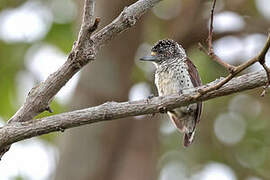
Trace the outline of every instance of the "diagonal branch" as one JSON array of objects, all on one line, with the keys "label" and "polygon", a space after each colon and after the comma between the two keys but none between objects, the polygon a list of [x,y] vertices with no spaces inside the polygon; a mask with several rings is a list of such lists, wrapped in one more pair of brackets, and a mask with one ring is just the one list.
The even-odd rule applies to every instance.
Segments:
[{"label": "diagonal branch", "polygon": [[101,30],[94,34],[91,39],[92,39],[96,48],[98,49],[102,46],[106,44],[112,39],[118,35],[122,32],[135,25],[135,24],[140,17],[144,14],[151,8],[161,1],[162,0],[138,0],[137,2],[127,7],[126,6],[122,12],[121,12],[119,16],[108,25]]},{"label": "diagonal branch", "polygon": [[95,34],[91,36],[91,32],[89,32],[89,24],[90,26],[90,30],[95,30],[99,21],[98,17],[93,25],[88,21],[93,21],[94,0],[85,0],[84,16],[80,32],[78,38],[77,43],[75,43],[70,54],[69,55],[67,61],[55,72],[49,76],[46,80],[35,87],[30,91],[26,100],[24,104],[9,121],[9,122],[27,121],[32,120],[35,116],[48,109],[50,103],[54,97],[67,82],[84,66],[90,61],[95,59],[98,52],[101,46],[106,44],[112,39],[125,30],[133,26],[142,15],[161,0],[139,0],[135,3],[124,9],[120,15],[111,23],[105,27]]},{"label": "diagonal branch", "polygon": [[241,72],[255,63],[258,62],[261,64],[266,72],[268,79],[262,93],[261,92],[261,96],[264,96],[268,87],[270,83],[270,69],[266,66],[265,61],[265,56],[270,46],[270,33],[268,33],[268,37],[265,45],[261,52],[255,57],[240,65],[236,67],[229,64],[223,61],[214,53],[213,48],[213,42],[212,44],[213,38],[213,31],[214,11],[216,3],[216,0],[213,0],[213,2],[210,17],[209,37],[208,38],[208,52],[203,46],[200,42],[199,45],[199,49],[203,51],[207,54],[214,60],[217,62],[229,71],[229,75],[221,81],[213,86],[202,89],[200,89],[198,94],[194,97],[196,98],[208,92],[221,88],[224,84],[228,83],[231,79]]},{"label": "diagonal branch", "polygon": [[[246,74],[235,78],[219,89],[214,91],[209,92],[195,99],[192,97],[197,94],[198,88],[185,92],[185,90],[181,96],[177,94],[168,96],[155,97],[151,99],[147,99],[138,101],[117,103],[118,102],[108,102],[99,106],[89,108],[55,115],[33,121],[23,122],[19,122],[8,124],[0,128],[0,149],[12,144],[12,143],[51,132],[62,131],[69,128],[75,127],[98,122],[112,120],[131,116],[158,113],[161,107],[165,108],[169,110],[195,102],[202,101],[243,91],[263,86],[268,81],[264,71],[257,72]],[[213,82],[203,86],[203,88],[217,84],[219,80]]]},{"label": "diagonal branch", "polygon": [[[37,115],[44,111],[52,112],[52,110],[49,106],[54,97],[67,82],[81,69],[92,60],[96,59],[96,55],[101,46],[105,44],[122,32],[134,25],[140,17],[161,0],[139,0],[123,10],[121,14],[111,23],[102,29],[94,35],[91,34],[97,29],[100,19],[98,18],[94,20],[94,8],[95,0],[85,0],[83,18],[77,41],[75,42],[66,62],[55,72],[50,75],[45,81],[32,88],[27,97],[25,102],[21,108],[9,119],[8,124],[19,122],[31,121]],[[8,146],[0,148],[0,159],[9,148]]]},{"label": "diagonal branch", "polygon": [[[46,80],[35,87],[30,91],[24,104],[9,121],[8,124],[0,128],[0,159],[9,148],[12,143],[25,139],[44,134],[56,131],[62,131],[65,129],[91,123],[120,118],[145,114],[150,114],[159,112],[160,108],[165,108],[169,110],[174,108],[192,103],[230,94],[261,86],[265,84],[269,85],[269,81],[266,77],[270,77],[269,69],[265,64],[265,55],[270,45],[270,39],[268,38],[266,45],[260,54],[256,57],[237,67],[231,66],[233,69],[227,77],[219,81],[201,87],[181,96],[175,95],[164,97],[159,97],[148,100],[120,103],[111,102],[95,107],[82,110],[65,113],[32,121],[34,117],[45,110],[52,111],[49,106],[54,97],[65,84],[84,66],[96,58],[96,55],[101,47],[106,44],[112,39],[122,32],[134,25],[143,14],[161,0],[140,0],[126,8],[122,12],[114,21],[93,35],[93,32],[97,29],[100,18],[94,20],[94,0],[85,0],[84,14],[80,32],[78,38],[71,51],[66,62],[55,72],[49,76]],[[234,76],[254,63],[259,61],[267,72],[267,76],[262,72],[252,73],[238,77],[233,79]],[[209,36],[209,46],[212,47],[212,34],[213,28],[212,27]],[[212,17],[214,10],[215,4],[213,4],[212,13]],[[210,24],[213,25],[213,17]]]},{"label": "diagonal branch", "polygon": [[[234,72],[230,73],[228,76],[218,83],[214,85],[200,90],[200,94],[197,96],[201,96],[199,95],[202,94],[218,89],[223,86],[223,85],[227,83],[234,77],[245,69],[249,67],[255,63],[258,62],[262,62],[263,64],[265,61],[265,56],[270,47],[270,34],[269,34],[265,45],[259,54],[255,57],[251,59],[236,67]],[[265,71],[267,72],[267,77],[269,77],[269,71]],[[264,66],[262,66],[267,68],[266,70],[268,70],[268,69],[266,65],[264,64]],[[269,82],[269,78],[267,82],[268,84]],[[264,91],[265,93],[265,90]]]},{"label": "diagonal branch", "polygon": [[[97,23],[92,24],[94,13],[94,0],[85,0],[84,10],[82,23],[77,42],[75,43],[73,48],[67,60],[57,71],[52,74],[43,82],[32,88],[28,95],[24,104],[8,122],[8,123],[20,121],[28,121],[33,119],[37,115],[42,112],[46,110],[52,112],[51,108],[48,106],[54,97],[65,84],[86,64],[91,60],[95,59],[95,50],[93,47],[92,49],[93,43],[89,41],[91,33],[93,33],[88,31]],[[85,44],[89,44],[89,48],[85,50]],[[99,22],[97,19],[95,22]]]}]

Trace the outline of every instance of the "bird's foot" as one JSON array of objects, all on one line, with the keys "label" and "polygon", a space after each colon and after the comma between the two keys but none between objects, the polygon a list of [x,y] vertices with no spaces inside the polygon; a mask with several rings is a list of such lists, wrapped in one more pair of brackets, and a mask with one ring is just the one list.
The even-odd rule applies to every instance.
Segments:
[{"label": "bird's foot", "polygon": [[149,103],[149,102],[153,97],[154,99],[154,94],[150,94],[147,98],[147,103]]},{"label": "bird's foot", "polygon": [[158,109],[160,113],[167,113],[168,109],[165,107],[159,107]]},{"label": "bird's foot", "polygon": [[147,99],[151,100],[150,99],[154,98],[154,94],[150,94],[147,98]]},{"label": "bird's foot", "polygon": [[[154,99],[154,94],[150,94],[147,98],[146,100],[148,104],[149,102],[153,97]],[[155,115],[155,113],[152,113],[152,117],[156,116]]]}]

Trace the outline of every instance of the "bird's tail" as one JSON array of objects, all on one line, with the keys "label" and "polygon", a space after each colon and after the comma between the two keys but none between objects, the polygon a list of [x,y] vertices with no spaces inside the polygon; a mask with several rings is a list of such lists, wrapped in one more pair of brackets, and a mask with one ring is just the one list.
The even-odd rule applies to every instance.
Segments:
[{"label": "bird's tail", "polygon": [[195,130],[195,124],[192,130],[187,129],[186,124],[185,126],[184,121],[179,120],[177,117],[175,112],[173,111],[171,111],[169,112],[168,113],[170,117],[170,118],[175,125],[178,129],[180,132],[184,133],[183,142],[184,147],[187,147],[192,144],[195,132],[196,128]]},{"label": "bird's tail", "polygon": [[194,140],[195,128],[194,131],[193,131],[189,133],[185,133],[183,139],[184,147],[187,147],[192,144],[193,140]]}]

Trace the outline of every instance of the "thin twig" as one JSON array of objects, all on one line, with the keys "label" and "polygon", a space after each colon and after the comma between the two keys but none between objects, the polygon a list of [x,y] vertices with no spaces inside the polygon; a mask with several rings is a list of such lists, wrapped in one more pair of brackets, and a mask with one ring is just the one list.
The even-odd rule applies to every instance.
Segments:
[{"label": "thin twig", "polygon": [[220,57],[215,54],[213,47],[213,33],[214,25],[213,27],[214,19],[214,11],[216,3],[216,0],[213,0],[212,8],[211,9],[210,18],[209,31],[207,40],[208,44],[208,52],[203,46],[200,42],[199,44],[199,48],[205,53],[212,59],[218,63],[226,69],[229,73],[233,73],[235,71],[235,67],[234,66],[229,64],[224,61],[222,61]]},{"label": "thin twig", "polygon": [[[199,90],[199,94],[193,97],[195,98],[200,96],[208,92],[218,89],[228,82],[234,77],[241,72],[252,65],[257,62],[263,62],[262,66],[263,66],[267,73],[267,78],[268,76],[270,71],[268,67],[266,66],[264,62],[265,56],[270,46],[270,34],[269,34],[266,42],[265,45],[259,54],[259,55],[247,61],[240,65],[235,68],[234,72],[231,72],[228,76],[218,83],[212,86],[202,89]],[[269,86],[269,83],[268,84]]]},{"label": "thin twig", "polygon": [[199,49],[209,56],[212,59],[228,70],[228,72],[232,73],[233,72],[235,71],[235,67],[221,60],[221,58],[215,54],[213,50],[211,51],[207,51],[207,49],[200,43],[198,43]]},{"label": "thin twig", "polygon": [[216,3],[216,0],[213,0],[212,8],[211,9],[210,20],[208,41],[208,52],[203,46],[200,42],[199,45],[199,49],[205,53],[209,55],[209,57],[217,62],[229,71],[229,75],[221,81],[218,83],[210,87],[198,90],[199,94],[193,97],[196,98],[208,92],[218,89],[228,82],[234,77],[245,69],[257,62],[258,62],[262,65],[265,70],[267,74],[267,77],[269,77],[268,81],[261,95],[261,96],[265,95],[267,87],[269,86],[270,82],[270,71],[268,67],[266,66],[265,61],[265,55],[267,52],[269,48],[270,44],[270,36],[269,34],[265,45],[261,52],[260,51],[259,55],[236,67],[229,64],[223,61],[214,53],[213,46],[213,31],[214,11]]},{"label": "thin twig", "polygon": [[212,43],[213,37],[213,27],[214,15],[214,11],[216,3],[216,0],[213,0],[212,9],[211,7],[210,22],[209,29],[208,44],[208,52],[213,52],[213,47]]}]

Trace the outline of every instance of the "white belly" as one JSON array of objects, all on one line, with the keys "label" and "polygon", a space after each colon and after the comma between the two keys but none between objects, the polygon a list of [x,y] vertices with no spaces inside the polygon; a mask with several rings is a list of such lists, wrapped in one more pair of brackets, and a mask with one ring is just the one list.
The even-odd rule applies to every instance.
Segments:
[{"label": "white belly", "polygon": [[192,83],[189,77],[188,78],[188,73],[184,71],[185,72],[181,74],[178,72],[169,72],[171,73],[166,72],[162,72],[160,73],[155,75],[155,84],[158,90],[159,95],[166,95],[179,93],[181,90],[193,87]]}]

